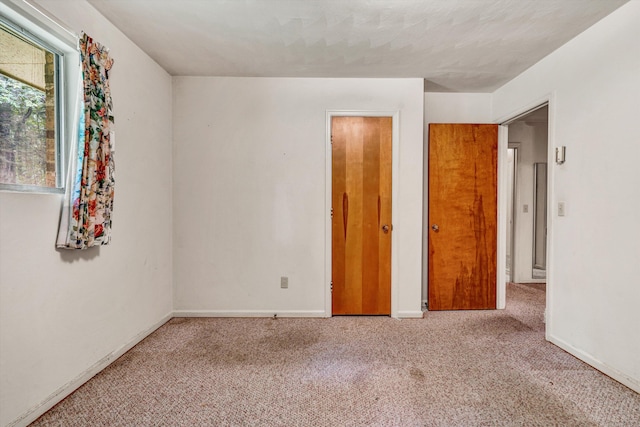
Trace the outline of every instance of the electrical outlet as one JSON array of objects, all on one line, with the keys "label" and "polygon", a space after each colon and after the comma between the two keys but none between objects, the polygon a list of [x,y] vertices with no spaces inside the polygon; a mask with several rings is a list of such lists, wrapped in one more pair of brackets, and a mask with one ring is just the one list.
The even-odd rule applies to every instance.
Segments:
[{"label": "electrical outlet", "polygon": [[282,276],[281,279],[280,287],[283,289],[287,289],[288,287],[288,277],[284,276]]},{"label": "electrical outlet", "polygon": [[523,207],[523,213],[528,213],[529,209],[529,208],[528,204],[524,204]]}]

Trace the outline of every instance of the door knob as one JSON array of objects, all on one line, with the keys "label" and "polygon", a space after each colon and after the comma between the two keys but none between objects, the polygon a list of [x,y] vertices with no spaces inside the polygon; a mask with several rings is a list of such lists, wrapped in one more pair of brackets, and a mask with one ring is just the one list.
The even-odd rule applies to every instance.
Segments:
[{"label": "door knob", "polygon": [[439,232],[439,226],[437,224],[433,224],[431,227],[434,232]]},{"label": "door knob", "polygon": [[387,234],[388,233],[390,229],[389,225],[386,225],[386,224],[382,226],[382,229],[385,234]]}]

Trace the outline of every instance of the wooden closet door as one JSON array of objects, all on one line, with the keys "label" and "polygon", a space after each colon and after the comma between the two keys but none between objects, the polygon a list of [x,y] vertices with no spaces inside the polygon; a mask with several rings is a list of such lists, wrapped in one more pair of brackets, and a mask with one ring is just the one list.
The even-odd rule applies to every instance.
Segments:
[{"label": "wooden closet door", "polygon": [[391,285],[391,189],[392,117],[333,117],[332,122],[332,309],[334,315],[353,315],[357,314],[390,315]]},{"label": "wooden closet door", "polygon": [[497,227],[497,162],[498,126],[477,124],[430,124],[429,129],[429,259],[428,302],[429,310],[496,309]]}]

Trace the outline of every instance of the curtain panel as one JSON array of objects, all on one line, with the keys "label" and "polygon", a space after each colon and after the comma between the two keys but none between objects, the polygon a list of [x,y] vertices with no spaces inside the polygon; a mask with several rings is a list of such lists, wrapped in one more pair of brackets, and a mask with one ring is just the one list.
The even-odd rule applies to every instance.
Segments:
[{"label": "curtain panel", "polygon": [[114,120],[112,110],[112,102],[109,84],[109,75],[113,62],[108,49],[82,32],[79,42],[81,62],[81,88],[77,114],[78,130],[77,141],[71,143],[70,162],[65,197],[62,210],[57,242],[57,247],[67,249],[85,249],[93,246],[109,244],[111,235],[111,215],[113,210],[114,192],[114,164],[112,138],[112,127]]}]

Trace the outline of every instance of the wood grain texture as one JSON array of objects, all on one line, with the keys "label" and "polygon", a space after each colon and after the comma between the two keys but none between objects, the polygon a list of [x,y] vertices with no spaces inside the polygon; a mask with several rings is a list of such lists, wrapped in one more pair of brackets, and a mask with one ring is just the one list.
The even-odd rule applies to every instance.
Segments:
[{"label": "wood grain texture", "polygon": [[332,231],[332,273],[333,289],[332,298],[333,314],[390,314],[391,244],[391,232],[385,233],[381,230],[384,224],[391,225],[391,129],[392,119],[388,117],[333,117],[332,122],[332,203],[333,210]]},{"label": "wood grain texture", "polygon": [[[497,125],[453,124],[430,124],[429,129],[429,263],[428,302],[430,310],[491,309],[496,308],[497,220]],[[438,233],[430,228],[435,223],[439,228]]]},{"label": "wood grain texture", "polygon": [[346,155],[346,121],[333,119],[332,124],[332,310],[334,314],[344,312],[347,303],[345,293],[346,272],[345,255],[348,219],[348,212],[345,212],[346,200],[346,170],[347,166]]},{"label": "wood grain texture", "polygon": [[[380,260],[378,264],[378,278],[379,282],[378,291],[378,306],[379,314],[391,314],[391,256],[392,252],[391,248],[392,224],[392,117],[382,117],[377,119],[380,130],[380,181],[378,201],[379,216],[377,226],[379,243],[378,248]],[[381,231],[383,225],[388,225],[391,230],[386,234]]]}]

